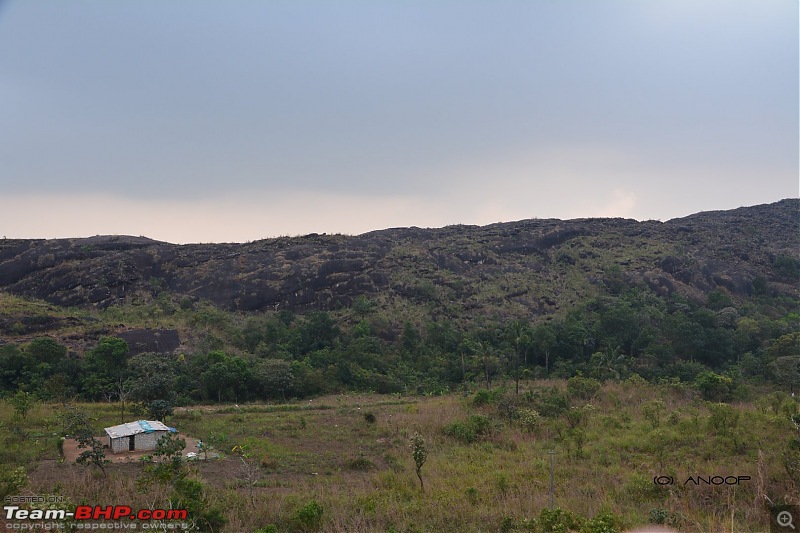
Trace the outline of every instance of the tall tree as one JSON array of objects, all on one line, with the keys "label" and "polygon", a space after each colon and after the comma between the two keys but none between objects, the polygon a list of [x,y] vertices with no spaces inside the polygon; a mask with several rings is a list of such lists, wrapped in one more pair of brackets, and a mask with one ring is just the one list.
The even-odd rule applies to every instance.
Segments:
[{"label": "tall tree", "polygon": [[527,355],[530,348],[533,335],[529,324],[519,320],[517,320],[510,325],[506,332],[506,336],[514,347],[515,386],[515,393],[519,395],[519,384],[520,374],[519,370],[520,362],[520,355],[524,357],[525,366],[527,367]]},{"label": "tall tree", "polygon": [[550,352],[556,343],[556,332],[554,327],[548,323],[543,323],[536,327],[533,332],[533,344],[539,352],[544,354],[545,366],[546,372],[549,373],[550,365]]}]

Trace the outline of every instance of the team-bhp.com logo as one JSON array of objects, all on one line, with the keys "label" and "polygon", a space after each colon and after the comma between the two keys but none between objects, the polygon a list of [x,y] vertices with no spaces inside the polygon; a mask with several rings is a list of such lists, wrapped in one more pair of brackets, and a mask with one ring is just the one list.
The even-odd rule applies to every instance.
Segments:
[{"label": "team-bhp.com logo", "polygon": [[[703,485],[738,485],[745,481],[748,481],[752,478],[749,476],[690,476],[682,483],[683,485],[692,484],[696,486]],[[676,481],[674,476],[663,476],[655,476],[653,479],[654,484],[664,486],[675,485]]]},{"label": "team-bhp.com logo", "polygon": [[152,520],[185,520],[189,516],[186,509],[142,509],[134,512],[130,506],[77,506],[74,512],[61,509],[50,509],[42,510],[38,509],[28,510],[12,505],[3,506],[5,520],[60,520],[73,519],[77,521],[88,520],[110,520],[117,521],[126,519],[143,521]]}]

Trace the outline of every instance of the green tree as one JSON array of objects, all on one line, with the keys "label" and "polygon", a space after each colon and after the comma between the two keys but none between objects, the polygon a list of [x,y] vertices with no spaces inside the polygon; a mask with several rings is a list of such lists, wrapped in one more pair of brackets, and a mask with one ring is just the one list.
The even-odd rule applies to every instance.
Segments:
[{"label": "green tree", "polygon": [[776,358],[769,366],[774,375],[777,382],[794,394],[796,388],[800,387],[800,356],[784,356]]},{"label": "green tree", "polygon": [[15,395],[10,398],[9,402],[15,410],[15,416],[25,420],[27,413],[33,405],[33,399],[30,393],[22,391],[18,391]]},{"label": "green tree", "polygon": [[266,398],[280,399],[285,401],[287,391],[293,388],[295,379],[292,370],[292,366],[289,361],[277,359],[266,359],[258,362],[254,370],[254,378],[260,386],[263,393]]},{"label": "green tree", "polygon": [[519,369],[521,356],[524,360],[524,364],[527,368],[527,357],[532,343],[533,333],[530,327],[527,323],[518,320],[512,323],[507,330],[506,334],[511,343],[514,347],[515,392],[517,394],[519,394],[519,382],[520,376]]},{"label": "green tree", "polygon": [[324,312],[312,312],[307,315],[304,323],[300,326],[295,343],[295,352],[299,355],[304,355],[308,353],[326,348],[333,348],[340,334],[339,328],[329,314]]},{"label": "green tree", "polygon": [[67,349],[53,339],[48,337],[36,338],[28,344],[25,351],[37,362],[53,366],[57,364],[67,356]]},{"label": "green tree", "polygon": [[220,351],[211,351],[205,359],[207,369],[201,373],[200,380],[209,396],[215,396],[220,403],[225,399],[236,401],[247,396],[252,379],[252,372],[248,363],[238,356],[229,356]]},{"label": "green tree", "polygon": [[65,414],[63,422],[68,432],[72,434],[78,443],[78,449],[84,450],[76,459],[76,463],[88,466],[94,465],[100,469],[104,477],[108,477],[105,467],[109,462],[106,458],[103,444],[94,436],[92,427],[89,419],[84,411],[76,409],[70,409]]},{"label": "green tree", "polygon": [[422,338],[416,327],[411,322],[404,322],[403,331],[400,339],[400,343],[405,354],[413,356],[417,355],[422,345]]},{"label": "green tree", "polygon": [[533,343],[535,347],[540,353],[544,354],[545,369],[549,374],[550,366],[550,352],[556,343],[556,333],[555,328],[550,324],[544,323],[539,325],[534,329],[533,336]]},{"label": "green tree", "polygon": [[91,434],[81,433],[76,436],[78,443],[78,449],[85,449],[76,459],[76,463],[87,465],[93,465],[99,468],[102,472],[103,476],[107,478],[107,473],[104,466],[110,462],[106,458],[103,444]]},{"label": "green tree", "polygon": [[88,352],[83,361],[86,373],[83,383],[84,395],[91,399],[97,400],[106,397],[113,396],[116,382],[125,377],[127,366],[126,356],[128,351],[127,343],[123,340],[115,337],[102,337],[96,348]]},{"label": "green tree", "polygon": [[619,380],[625,377],[628,372],[628,358],[623,354],[619,353],[619,347],[609,348],[602,352],[597,352],[591,356],[589,363],[591,375],[595,378],[601,380]]},{"label": "green tree", "polygon": [[769,351],[769,355],[774,358],[790,356],[800,356],[800,332],[793,332],[781,336],[770,344]]},{"label": "green tree", "polygon": [[165,400],[155,400],[150,402],[147,407],[149,416],[153,419],[163,422],[166,417],[172,415],[174,411],[172,405]]},{"label": "green tree", "polygon": [[411,443],[412,457],[415,463],[415,472],[420,482],[421,490],[424,493],[424,486],[423,479],[421,475],[421,470],[427,460],[428,452],[427,445],[422,436],[418,433],[414,433],[411,438]]},{"label": "green tree", "polygon": [[14,391],[29,384],[33,368],[31,363],[31,359],[15,345],[11,344],[0,346],[0,390]]},{"label": "green tree", "polygon": [[126,378],[127,386],[130,390],[130,396],[132,400],[147,404],[156,400],[163,400],[169,403],[175,403],[177,384],[179,378],[178,363],[175,357],[167,355],[154,353],[142,353],[132,357],[128,360]]},{"label": "green tree", "polygon": [[733,388],[733,383],[731,378],[726,376],[720,375],[710,371],[706,371],[697,376],[695,383],[703,398],[708,401],[721,402],[730,401]]}]

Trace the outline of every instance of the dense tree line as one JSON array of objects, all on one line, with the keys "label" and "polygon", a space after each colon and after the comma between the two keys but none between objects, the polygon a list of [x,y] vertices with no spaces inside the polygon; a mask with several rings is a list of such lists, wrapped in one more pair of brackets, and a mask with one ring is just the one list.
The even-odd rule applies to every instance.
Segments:
[{"label": "dense tree line", "polygon": [[206,401],[282,400],[344,390],[417,393],[443,391],[474,383],[489,387],[499,380],[522,380],[547,377],[567,378],[579,374],[599,380],[621,380],[636,374],[650,381],[675,380],[695,383],[714,398],[728,399],[742,383],[765,383],[792,392],[800,388],[800,315],[775,306],[750,303],[738,307],[723,293],[713,293],[704,307],[677,298],[665,299],[643,289],[627,289],[594,298],[564,316],[539,322],[475,320],[467,330],[448,320],[395,324],[363,297],[355,301],[348,320],[337,320],[326,312],[314,312],[301,316],[287,312],[253,315],[236,325],[221,311],[206,308],[195,313],[192,325],[202,332],[203,345],[196,353],[175,355],[147,353],[130,356],[125,341],[107,336],[81,358],[69,355],[66,348],[47,336],[22,345],[7,344],[0,347],[0,394],[8,396],[20,390],[54,402],[73,397],[144,404],[160,401],[176,404]]}]

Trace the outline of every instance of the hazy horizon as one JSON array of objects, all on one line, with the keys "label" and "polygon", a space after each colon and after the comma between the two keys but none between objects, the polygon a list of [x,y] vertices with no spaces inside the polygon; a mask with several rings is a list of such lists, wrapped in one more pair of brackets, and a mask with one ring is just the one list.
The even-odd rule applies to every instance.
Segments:
[{"label": "hazy horizon", "polygon": [[[310,234],[333,235],[343,235],[349,237],[356,237],[377,231],[414,228],[425,229],[439,229],[460,225],[478,227],[490,226],[496,224],[520,222],[527,220],[558,220],[566,222],[585,219],[622,218],[640,222],[654,220],[663,223],[684,218],[698,214],[733,210],[741,208],[756,207],[763,205],[768,205],[795,198],[786,198],[763,204],[758,204],[734,207],[730,209],[716,210],[705,210],[665,220],[651,219],[634,219],[626,217],[577,217],[560,219],[554,218],[531,217],[527,219],[521,219],[483,224],[447,224],[439,226],[418,226],[414,225],[400,226],[393,226],[382,228],[375,228],[360,233],[328,232],[324,231],[307,233],[283,234],[241,241],[216,241],[202,240],[186,242],[175,242],[154,238],[146,234],[102,233],[90,235],[69,235],[54,237],[25,237],[20,239],[40,240],[77,239],[88,239],[94,237],[121,237],[144,238],[170,244],[243,244],[260,240],[264,240],[289,237],[289,238],[302,237]],[[14,237],[2,236],[5,238],[16,238]]]}]

